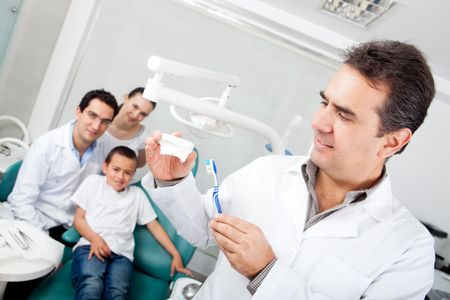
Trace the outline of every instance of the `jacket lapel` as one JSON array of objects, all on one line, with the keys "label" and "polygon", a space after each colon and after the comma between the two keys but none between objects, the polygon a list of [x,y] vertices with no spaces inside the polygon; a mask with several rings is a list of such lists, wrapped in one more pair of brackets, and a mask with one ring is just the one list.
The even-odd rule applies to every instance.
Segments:
[{"label": "jacket lapel", "polygon": [[303,231],[306,215],[306,211],[308,195],[307,188],[301,174],[301,166],[302,162],[298,162],[290,167],[283,176],[287,179],[280,181],[284,184],[279,188],[283,191],[281,194],[281,199],[291,220],[294,225],[296,230],[300,233],[304,232]]},{"label": "jacket lapel", "polygon": [[347,237],[354,237],[358,236],[357,219],[359,214],[363,212],[358,204],[356,208],[344,208],[333,213],[317,223],[304,232],[303,239],[313,238],[334,237],[344,238]]},{"label": "jacket lapel", "polygon": [[342,238],[358,237],[358,221],[362,216],[363,214],[367,214],[374,219],[380,222],[391,217],[392,213],[392,196],[389,177],[386,175],[375,189],[368,195],[367,199],[339,210],[330,215],[313,226],[306,231],[303,236],[304,239],[311,238],[333,237]]}]

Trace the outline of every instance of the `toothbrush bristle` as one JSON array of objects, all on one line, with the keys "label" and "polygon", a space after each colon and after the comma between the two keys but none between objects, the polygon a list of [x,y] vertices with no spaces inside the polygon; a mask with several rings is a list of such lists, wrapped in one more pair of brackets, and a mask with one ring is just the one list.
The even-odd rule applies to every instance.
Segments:
[{"label": "toothbrush bristle", "polygon": [[211,160],[209,159],[205,161],[205,165],[207,173],[209,174],[213,172],[213,170],[211,164]]}]

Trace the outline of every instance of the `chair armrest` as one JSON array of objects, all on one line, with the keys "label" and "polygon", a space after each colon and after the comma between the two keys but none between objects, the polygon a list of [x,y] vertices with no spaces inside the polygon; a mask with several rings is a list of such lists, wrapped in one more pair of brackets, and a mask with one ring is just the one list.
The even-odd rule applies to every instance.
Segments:
[{"label": "chair armrest", "polygon": [[62,236],[62,239],[67,242],[70,243],[75,243],[79,241],[80,237],[80,235],[74,227],[70,227]]},{"label": "chair armrest", "polygon": [[171,278],[172,282],[176,282],[178,279],[186,277],[188,278],[192,278],[191,277],[183,273],[179,272],[175,272],[174,276]]}]

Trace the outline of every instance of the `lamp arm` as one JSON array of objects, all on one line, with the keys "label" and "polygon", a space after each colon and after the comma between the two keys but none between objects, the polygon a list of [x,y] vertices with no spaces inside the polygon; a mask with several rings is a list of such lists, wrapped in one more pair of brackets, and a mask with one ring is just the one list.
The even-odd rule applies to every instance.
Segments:
[{"label": "lamp arm", "polygon": [[272,146],[273,153],[278,154],[284,154],[284,149],[282,139],[274,129],[259,121],[238,113],[231,110],[203,102],[196,98],[187,94],[168,88],[161,84],[154,92],[154,96],[160,101],[168,103],[211,118],[215,119],[255,133],[267,139]]}]

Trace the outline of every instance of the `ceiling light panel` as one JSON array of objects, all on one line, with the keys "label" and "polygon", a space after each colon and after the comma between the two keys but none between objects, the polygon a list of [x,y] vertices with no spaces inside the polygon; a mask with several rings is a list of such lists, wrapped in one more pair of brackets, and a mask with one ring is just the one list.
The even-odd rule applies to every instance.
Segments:
[{"label": "ceiling light panel", "polygon": [[326,0],[323,5],[321,10],[332,15],[361,27],[366,27],[375,20],[396,4],[396,1],[388,0]]}]

